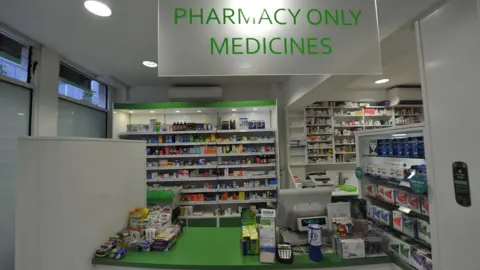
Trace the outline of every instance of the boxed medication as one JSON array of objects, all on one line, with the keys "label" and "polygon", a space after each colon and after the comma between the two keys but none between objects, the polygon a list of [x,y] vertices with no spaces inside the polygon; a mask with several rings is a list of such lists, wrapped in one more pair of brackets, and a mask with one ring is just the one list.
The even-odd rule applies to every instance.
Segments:
[{"label": "boxed medication", "polygon": [[384,187],[383,186],[382,191],[380,194],[382,200],[390,204],[395,204],[395,200],[394,191],[392,188]]},{"label": "boxed medication", "polygon": [[260,240],[259,246],[260,252],[260,262],[265,263],[274,263],[276,254],[276,242],[275,235],[276,231],[275,226],[276,210],[272,209],[261,209],[261,216],[259,228]]},{"label": "boxed medication", "polygon": [[411,209],[413,211],[419,213],[421,212],[420,205],[420,198],[418,195],[408,194],[407,197],[407,207]]},{"label": "boxed medication", "polygon": [[403,232],[403,216],[402,212],[398,211],[394,210],[396,211],[393,211],[392,216],[393,228],[398,231]]},{"label": "boxed medication", "polygon": [[395,201],[397,206],[399,206],[408,207],[407,203],[407,199],[408,193],[406,191],[400,190],[395,190]]},{"label": "boxed medication", "polygon": [[403,225],[403,233],[411,237],[415,237],[416,235],[416,219],[405,214],[404,213],[402,221]]},{"label": "boxed medication", "polygon": [[366,254],[365,253],[365,245],[364,240],[360,238],[344,239],[340,239],[339,237],[335,237],[336,241],[335,242],[335,249],[337,254],[343,259],[350,259],[365,258]]},{"label": "boxed medication", "polygon": [[417,234],[418,238],[430,244],[431,240],[430,226],[429,222],[419,219],[417,221]]},{"label": "boxed medication", "polygon": [[368,184],[365,186],[366,194],[366,195],[370,197],[377,198],[378,196],[378,186],[374,184]]}]

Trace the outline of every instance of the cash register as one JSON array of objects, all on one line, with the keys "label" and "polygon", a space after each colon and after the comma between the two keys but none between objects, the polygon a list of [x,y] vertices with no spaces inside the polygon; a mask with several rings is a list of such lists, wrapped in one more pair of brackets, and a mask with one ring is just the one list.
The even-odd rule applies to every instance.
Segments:
[{"label": "cash register", "polygon": [[332,192],[334,188],[333,186],[320,187],[303,189],[282,189],[279,191],[278,200],[276,224],[278,228],[280,239],[282,243],[288,243],[291,245],[308,245],[308,224],[318,224],[323,226],[327,226],[327,216],[326,209],[331,200]]}]

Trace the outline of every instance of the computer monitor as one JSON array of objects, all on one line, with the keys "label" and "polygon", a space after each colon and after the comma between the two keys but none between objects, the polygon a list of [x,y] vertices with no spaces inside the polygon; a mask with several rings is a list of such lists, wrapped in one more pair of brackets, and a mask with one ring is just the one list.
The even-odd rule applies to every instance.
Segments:
[{"label": "computer monitor", "polygon": [[322,187],[299,189],[280,189],[278,197],[277,213],[276,224],[277,226],[285,229],[289,229],[293,231],[298,231],[297,220],[298,218],[319,216],[326,216],[327,205],[330,203],[334,187],[327,186]]}]

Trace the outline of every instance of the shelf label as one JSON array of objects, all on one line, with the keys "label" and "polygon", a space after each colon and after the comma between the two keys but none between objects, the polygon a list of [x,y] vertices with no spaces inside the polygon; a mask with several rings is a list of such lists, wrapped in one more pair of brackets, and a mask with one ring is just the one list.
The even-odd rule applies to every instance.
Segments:
[{"label": "shelf label", "polygon": [[239,0],[235,1],[215,0],[177,0],[173,1],[159,0],[158,23],[158,77],[173,76],[257,75],[307,75],[322,74],[345,75],[353,74],[364,75],[374,75],[382,73],[376,5],[375,0],[285,0],[281,1],[263,0]]},{"label": "shelf label", "polygon": [[363,169],[360,167],[356,167],[355,170],[355,174],[358,180],[361,181],[361,179],[363,176]]},{"label": "shelf label", "polygon": [[410,186],[412,190],[416,193],[418,193],[422,194],[426,192],[427,192],[427,179],[425,174],[416,173],[410,180]]}]

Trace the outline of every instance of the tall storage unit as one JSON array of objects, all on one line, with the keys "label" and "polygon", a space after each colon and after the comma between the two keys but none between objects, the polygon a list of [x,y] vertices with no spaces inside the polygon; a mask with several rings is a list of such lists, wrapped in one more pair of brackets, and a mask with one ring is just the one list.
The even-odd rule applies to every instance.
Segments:
[{"label": "tall storage unit", "polygon": [[185,219],[187,226],[227,226],[239,224],[239,210],[253,204],[259,207],[273,206],[277,199],[277,189],[279,188],[278,147],[276,101],[262,101],[234,102],[175,102],[148,104],[115,104],[116,130],[121,130],[120,124],[126,126],[127,130],[118,134],[121,138],[147,141],[145,178],[147,189],[181,188],[180,205],[180,218]]},{"label": "tall storage unit", "polygon": [[361,185],[361,197],[367,201],[367,216],[376,226],[379,230],[383,231],[388,245],[388,252],[400,262],[414,269],[432,269],[430,218],[430,204],[428,196],[423,124],[416,124],[408,126],[358,132],[356,136],[358,147],[357,151],[358,157],[357,172],[363,171],[360,181]]}]

